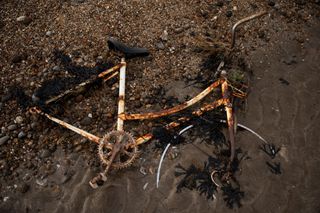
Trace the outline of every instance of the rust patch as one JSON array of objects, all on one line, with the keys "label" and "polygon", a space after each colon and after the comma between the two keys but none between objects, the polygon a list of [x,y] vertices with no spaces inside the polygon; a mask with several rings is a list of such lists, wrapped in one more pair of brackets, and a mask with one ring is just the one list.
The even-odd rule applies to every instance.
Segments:
[{"label": "rust patch", "polygon": [[219,79],[213,83],[208,87],[192,99],[184,103],[168,109],[157,112],[153,112],[141,114],[120,114],[119,117],[124,120],[137,120],[152,119],[170,115],[183,110],[198,102],[211,92],[214,88],[218,87],[221,83],[225,82],[225,80],[223,79]]}]

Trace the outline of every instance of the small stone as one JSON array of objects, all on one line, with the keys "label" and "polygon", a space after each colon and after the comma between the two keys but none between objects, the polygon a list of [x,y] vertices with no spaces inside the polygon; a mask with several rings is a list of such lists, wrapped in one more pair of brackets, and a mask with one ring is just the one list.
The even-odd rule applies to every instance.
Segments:
[{"label": "small stone", "polygon": [[16,21],[22,23],[26,25],[29,25],[27,24],[31,23],[32,19],[29,17],[25,16],[21,16],[19,17],[15,20],[18,20]]},{"label": "small stone", "polygon": [[157,44],[156,42],[156,48],[160,50],[163,50],[165,47],[163,43],[162,42],[158,42]]},{"label": "small stone", "polygon": [[94,117],[93,116],[92,113],[89,113],[88,116],[90,118]]},{"label": "small stone", "polygon": [[162,41],[168,41],[168,34],[167,30],[164,30],[160,38],[161,38]]},{"label": "small stone", "polygon": [[20,139],[24,138],[26,135],[22,130],[20,133],[19,131],[18,138]]},{"label": "small stone", "polygon": [[274,5],[275,7],[275,2],[271,0],[269,0],[268,3],[268,5],[273,7]]},{"label": "small stone", "polygon": [[232,11],[227,11],[226,14],[227,17],[231,17],[233,15]]},{"label": "small stone", "polygon": [[50,36],[54,33],[51,31],[47,31],[46,34],[46,36]]},{"label": "small stone", "polygon": [[76,151],[74,152],[78,152],[82,150],[82,146],[81,145],[77,145],[79,146],[76,146],[74,150]]},{"label": "small stone", "polygon": [[11,125],[10,125],[6,128],[10,131],[14,131],[13,130],[17,129],[17,125],[13,124]]},{"label": "small stone", "polygon": [[48,149],[43,149],[42,151],[41,149],[40,158],[42,158],[43,159],[48,157],[52,154],[51,153]]},{"label": "small stone", "polygon": [[85,118],[81,120],[80,124],[84,126],[90,125],[92,121],[93,120],[89,117],[85,117]]},{"label": "small stone", "polygon": [[0,146],[7,142],[8,141],[10,137],[8,136],[4,136],[0,138]]},{"label": "small stone", "polygon": [[42,179],[38,179],[36,180],[36,184],[43,187],[44,187],[48,185],[47,181],[48,182],[46,178]]},{"label": "small stone", "polygon": [[184,29],[181,27],[177,28],[175,28],[174,31],[176,34],[182,33]]},{"label": "small stone", "polygon": [[23,117],[21,116],[17,116],[15,120],[15,123],[20,124],[23,122]]},{"label": "small stone", "polygon": [[36,122],[32,122],[31,124],[31,128],[34,129],[37,127],[38,123]]},{"label": "small stone", "polygon": [[54,66],[52,70],[55,71],[59,71],[60,69],[60,67],[58,66]]},{"label": "small stone", "polygon": [[21,193],[25,193],[29,190],[30,186],[25,183],[22,183],[19,187],[18,185],[18,189]]}]

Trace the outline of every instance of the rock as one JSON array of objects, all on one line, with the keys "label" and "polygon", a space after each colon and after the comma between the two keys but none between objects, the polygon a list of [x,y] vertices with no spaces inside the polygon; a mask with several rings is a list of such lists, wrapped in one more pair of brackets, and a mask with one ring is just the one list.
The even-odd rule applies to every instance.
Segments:
[{"label": "rock", "polygon": [[25,193],[29,190],[30,186],[25,183],[22,183],[22,184],[18,186],[18,191],[22,192],[20,193]]},{"label": "rock", "polygon": [[229,17],[231,17],[233,15],[232,10],[231,12],[230,10],[226,12],[226,16]]},{"label": "rock", "polygon": [[25,137],[27,135],[22,131],[20,131],[18,135],[18,138],[21,139]]},{"label": "rock", "polygon": [[80,152],[82,150],[82,146],[81,145],[77,145],[74,150],[76,151],[74,152]]},{"label": "rock", "polygon": [[185,30],[181,27],[177,28],[176,29],[175,27],[174,32],[177,34],[181,33]]},{"label": "rock", "polygon": [[58,66],[54,66],[52,70],[55,71],[59,71],[60,69],[60,67]]},{"label": "rock", "polygon": [[17,116],[15,120],[15,123],[20,124],[23,122],[23,117],[21,116]]},{"label": "rock", "polygon": [[32,129],[35,129],[38,125],[38,123],[36,122],[32,122],[30,126],[31,126]]},{"label": "rock", "polygon": [[47,181],[48,182],[46,178],[42,179],[38,179],[36,180],[36,184],[43,187],[44,187],[48,185]]},{"label": "rock", "polygon": [[50,36],[54,33],[51,31],[47,31],[46,34],[46,36]]},{"label": "rock", "polygon": [[17,129],[17,125],[13,124],[11,125],[10,125],[6,128],[10,131],[14,131],[13,130]]},{"label": "rock", "polygon": [[92,119],[89,117],[85,117],[85,118],[81,120],[80,124],[84,126],[90,125],[92,123]]},{"label": "rock", "polygon": [[16,21],[22,23],[26,25],[30,24],[32,20],[30,17],[25,16],[21,16],[19,17],[15,20],[18,20]]},{"label": "rock", "polygon": [[160,37],[162,41],[168,41],[168,34],[167,30],[164,30],[161,36]]},{"label": "rock", "polygon": [[45,149],[41,150],[40,154],[40,158],[41,158],[43,159],[48,157],[52,154],[51,153],[48,149]]},{"label": "rock", "polygon": [[268,5],[273,7],[274,5],[275,7],[275,2],[273,0],[269,0],[268,3]]},{"label": "rock", "polygon": [[7,142],[8,141],[10,137],[8,136],[4,136],[0,138],[0,146]]},{"label": "rock", "polygon": [[163,43],[162,42],[158,42],[157,44],[156,42],[156,48],[160,50],[163,50],[165,47]]}]

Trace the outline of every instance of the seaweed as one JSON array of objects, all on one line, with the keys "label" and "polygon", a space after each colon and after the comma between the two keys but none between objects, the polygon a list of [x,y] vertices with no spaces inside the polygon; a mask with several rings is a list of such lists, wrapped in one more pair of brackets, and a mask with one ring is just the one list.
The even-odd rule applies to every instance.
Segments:
[{"label": "seaweed", "polygon": [[171,143],[172,145],[176,145],[184,142],[184,138],[181,136],[177,134],[172,131],[170,131],[163,127],[156,127],[158,128],[154,128],[152,132],[153,136],[153,137],[156,141],[155,144],[155,148],[161,149],[164,150],[168,143]]},{"label": "seaweed", "polygon": [[234,187],[230,184],[227,184],[221,188],[223,192],[223,198],[226,203],[227,207],[229,207],[231,210],[236,205],[238,208],[242,206],[241,204],[241,200],[244,196],[244,192],[240,190],[240,187]]},{"label": "seaweed", "polygon": [[266,164],[269,168],[272,173],[278,175],[282,174],[281,169],[280,161],[278,164],[277,162],[273,163],[266,162]]},{"label": "seaweed", "polygon": [[273,144],[264,144],[259,147],[259,148],[269,156],[273,159],[274,159],[277,154],[280,150],[282,148],[275,148],[277,147]]},{"label": "seaweed", "polygon": [[[221,187],[223,198],[229,208],[233,208],[234,206],[241,207],[241,200],[244,196],[244,192],[240,190],[240,186],[234,175],[238,171],[240,162],[247,157],[246,153],[242,153],[241,149],[236,149],[236,158],[229,167],[229,160],[228,162],[230,151],[228,150],[222,150],[214,156],[209,156],[207,161],[204,162],[204,165],[201,169],[192,164],[186,169],[179,164],[176,166],[175,177],[183,176],[178,183],[177,188],[177,193],[181,192],[184,187],[190,190],[195,190],[199,191],[200,195],[205,195],[208,200],[211,199],[211,200],[215,199],[215,193],[217,193],[218,187]],[[213,179],[212,174],[216,173],[219,180],[221,184],[217,185]]]}]

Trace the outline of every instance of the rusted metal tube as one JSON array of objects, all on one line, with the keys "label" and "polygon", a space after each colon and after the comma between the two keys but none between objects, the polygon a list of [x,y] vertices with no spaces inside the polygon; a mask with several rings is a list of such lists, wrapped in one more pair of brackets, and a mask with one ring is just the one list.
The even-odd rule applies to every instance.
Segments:
[{"label": "rusted metal tube", "polygon": [[[213,102],[209,104],[207,104],[199,109],[193,112],[191,113],[196,116],[200,116],[206,112],[214,109],[224,104],[224,99],[220,99],[218,100]],[[174,121],[170,123],[165,126],[166,129],[171,129],[179,126],[183,123],[188,121],[192,118],[188,117],[182,117],[177,120],[179,121]],[[143,143],[147,142],[152,139],[153,135],[150,133],[140,137],[136,140],[137,145],[143,144]]]},{"label": "rusted metal tube", "polygon": [[230,144],[230,162],[229,167],[232,162],[233,162],[235,154],[235,147],[234,128],[234,120],[232,107],[232,103],[230,102],[230,98],[228,92],[228,84],[226,80],[225,82],[223,82],[221,86],[223,98],[224,99],[225,109],[227,116],[227,120],[229,136]]},{"label": "rusted metal tube", "polygon": [[76,133],[98,144],[99,144],[100,140],[102,139],[94,135],[76,127],[61,120],[51,116],[49,114],[45,113],[39,109],[35,107],[29,110],[33,113],[35,112],[35,113],[46,116],[47,118],[56,123],[66,128],[71,130]]},{"label": "rusted metal tube", "polygon": [[111,68],[105,71],[101,72],[98,76],[100,78],[101,78],[107,75],[108,74],[120,69],[124,64],[120,63],[121,64],[118,64]]},{"label": "rusted metal tube", "polygon": [[267,14],[267,11],[263,11],[261,12],[260,12],[256,14],[254,14],[248,17],[242,19],[235,23],[232,28],[232,35],[231,48],[233,48],[235,46],[236,34],[237,27],[244,23]]},{"label": "rusted metal tube", "polygon": [[102,80],[105,82],[118,75],[120,73],[118,71],[105,78]]},{"label": "rusted metal tube", "polygon": [[65,96],[77,92],[87,85],[91,84],[92,83],[99,78],[103,78],[105,79],[103,81],[105,82],[116,76],[116,74],[117,72],[106,78],[104,78],[104,77],[108,74],[113,72],[119,69],[122,65],[123,64],[119,64],[101,73],[96,77],[95,78],[91,78],[79,84],[73,88],[68,90],[67,90],[61,94],[58,95],[46,101],[45,102],[46,105],[51,104],[49,103],[55,102]]},{"label": "rusted metal tube", "polygon": [[125,83],[126,67],[126,63],[124,57],[123,59],[122,57],[121,62],[122,65],[120,69],[119,86],[119,92],[118,109],[118,114],[117,125],[117,129],[118,131],[122,131],[123,129],[123,125],[124,121],[119,115],[123,114],[125,109]]},{"label": "rusted metal tube", "polygon": [[220,80],[216,81],[192,99],[182,104],[176,106],[172,108],[156,112],[147,113],[141,114],[121,114],[118,116],[124,120],[137,120],[152,119],[169,115],[183,110],[189,107],[198,102],[211,92],[214,88],[218,87],[224,80],[225,79],[218,79]]}]

